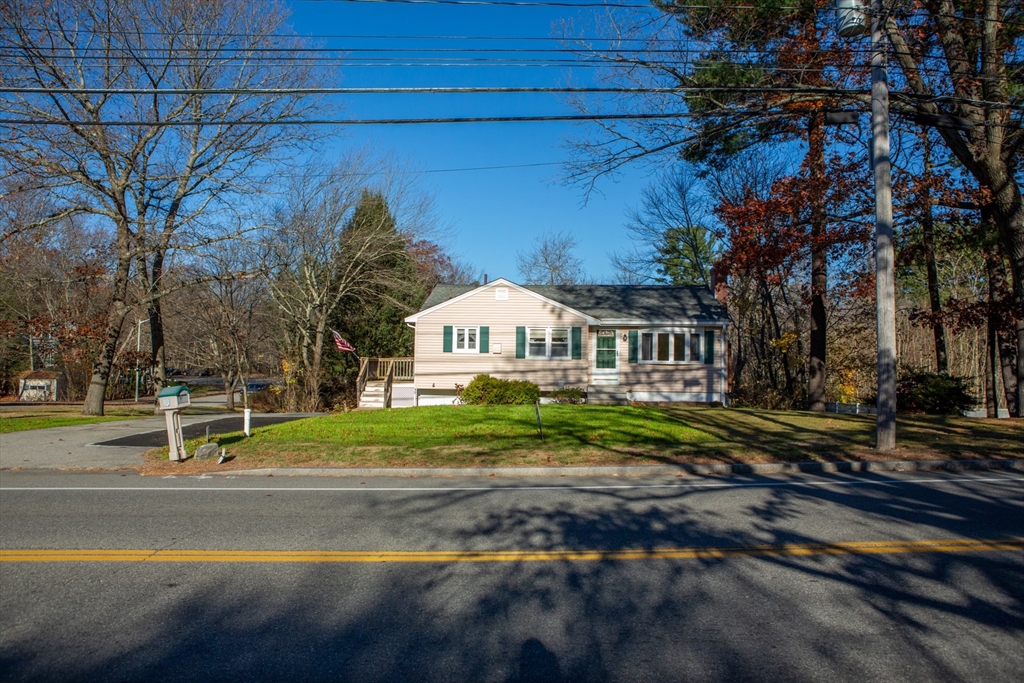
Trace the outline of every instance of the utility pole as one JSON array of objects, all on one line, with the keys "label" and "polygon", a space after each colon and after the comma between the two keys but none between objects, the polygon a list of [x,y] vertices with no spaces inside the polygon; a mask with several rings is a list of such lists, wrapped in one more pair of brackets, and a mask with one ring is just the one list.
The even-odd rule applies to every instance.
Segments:
[{"label": "utility pole", "polygon": [[893,450],[896,444],[896,406],[895,295],[894,254],[892,219],[891,170],[889,142],[889,102],[885,45],[883,6],[881,0],[872,0],[871,33],[871,106],[872,157],[875,197],[876,277],[877,388],[876,449],[882,451]]}]

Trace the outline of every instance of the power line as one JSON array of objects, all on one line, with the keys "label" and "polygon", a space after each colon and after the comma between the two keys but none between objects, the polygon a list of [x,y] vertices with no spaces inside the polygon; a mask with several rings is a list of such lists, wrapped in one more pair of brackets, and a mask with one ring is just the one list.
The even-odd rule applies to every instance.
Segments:
[{"label": "power line", "polygon": [[[605,2],[560,0],[298,0],[306,2],[329,2],[359,4],[438,5],[465,6],[543,7],[578,8],[644,9],[659,11],[669,15],[675,10],[717,11],[722,10],[760,10],[765,8],[752,5],[695,5],[673,4],[657,7],[649,3],[633,3],[609,0]],[[992,22],[1024,26],[1024,22],[1010,22],[997,18],[993,20],[985,17],[968,17],[947,13],[932,13],[925,10],[914,12],[884,12],[908,18],[919,16],[937,16],[965,21]],[[769,9],[780,11],[810,11],[829,14],[833,13],[835,9],[792,6],[777,6]],[[870,8],[865,7],[860,10],[869,17],[873,14]]]},{"label": "power line", "polygon": [[[645,120],[691,118],[705,115],[686,112],[674,113],[646,114],[599,114],[511,116],[368,119],[296,119],[214,120],[116,121],[80,121],[0,118],[0,126],[37,125],[46,125],[92,127],[177,127],[201,125],[220,126],[293,125],[413,125],[436,124],[491,123],[588,121],[609,120]],[[767,111],[730,111],[731,116],[757,116],[771,113]],[[802,115],[802,112],[786,112],[778,116]]]},{"label": "power line", "polygon": [[[588,121],[652,120],[703,118],[744,117],[750,119],[766,116],[776,118],[799,117],[807,115],[809,110],[795,110],[777,111],[764,109],[760,110],[725,110],[718,112],[671,112],[644,114],[593,114],[460,117],[363,119],[283,119],[221,120],[202,119],[192,120],[137,121],[106,121],[19,119],[0,118],[0,127],[9,127],[30,125],[74,127],[158,127],[298,125],[309,126],[467,124],[484,123],[565,122]],[[1022,125],[1018,120],[1003,124],[980,123],[983,126],[1017,128]]]},{"label": "power line", "polygon": [[237,95],[348,95],[373,94],[497,94],[560,93],[564,94],[583,93],[649,94],[694,93],[790,93],[824,94],[837,96],[865,94],[865,89],[847,89],[811,86],[799,87],[695,86],[658,88],[576,87],[441,87],[293,88],[176,88],[157,89],[137,88],[70,88],[0,87],[0,93],[69,94],[179,95],[206,94]]},{"label": "power line", "polygon": [[[862,88],[842,88],[823,86],[682,86],[661,88],[574,87],[419,87],[377,88],[201,88],[194,89],[96,88],[0,88],[0,93],[25,94],[191,95],[196,94],[301,96],[308,95],[408,94],[672,94],[702,95],[720,93],[757,94],[800,94],[830,97],[856,97],[865,95],[867,91]],[[893,99],[954,104],[963,104],[1017,110],[1024,109],[1024,104],[1005,103],[943,95],[923,95],[911,92],[891,92]],[[138,125],[194,125],[191,121],[156,123],[138,122]],[[128,122],[114,125],[135,125]]]}]

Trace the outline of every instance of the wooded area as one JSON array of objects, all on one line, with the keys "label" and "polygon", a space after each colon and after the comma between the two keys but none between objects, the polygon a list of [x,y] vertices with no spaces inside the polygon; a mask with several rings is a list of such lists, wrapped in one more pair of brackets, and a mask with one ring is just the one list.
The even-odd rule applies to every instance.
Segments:
[{"label": "wooded area", "polygon": [[[875,387],[872,217],[866,114],[869,52],[865,43],[838,36],[828,2],[752,2],[745,6],[691,0],[658,3],[659,17],[618,15],[598,29],[617,46],[612,54],[566,29],[566,37],[581,59],[606,66],[605,83],[629,90],[627,95],[609,94],[604,102],[578,100],[582,113],[610,104],[639,118],[599,123],[574,142],[571,177],[586,188],[630,162],[666,168],[666,180],[651,189],[632,228],[640,249],[616,257],[624,281],[703,282],[709,277],[708,251],[722,250],[719,273],[728,273],[733,342],[734,397],[754,405],[824,410],[826,400],[871,400]],[[1019,3],[927,1],[886,3],[882,22],[889,41],[895,224],[897,235],[898,358],[904,375],[920,369],[962,377],[993,416],[998,405],[1019,416],[1024,384],[1024,218],[1020,190],[1022,64],[1020,50],[1024,16]],[[828,125],[828,112],[851,112],[853,125]],[[666,254],[683,253],[687,268],[670,267]],[[678,250],[680,235],[690,236]]]}]

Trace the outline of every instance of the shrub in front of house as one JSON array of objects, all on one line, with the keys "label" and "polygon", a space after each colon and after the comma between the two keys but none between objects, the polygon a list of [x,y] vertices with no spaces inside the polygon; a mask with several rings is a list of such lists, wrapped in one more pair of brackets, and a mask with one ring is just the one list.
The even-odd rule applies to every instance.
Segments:
[{"label": "shrub in front of house", "polygon": [[584,389],[577,387],[564,387],[551,392],[549,396],[555,404],[567,404],[576,405],[585,403],[586,393]]},{"label": "shrub in front of house", "polygon": [[518,380],[503,380],[483,374],[475,377],[462,391],[461,397],[464,403],[471,405],[509,405],[532,404],[539,400],[540,392],[538,385],[531,382]]}]

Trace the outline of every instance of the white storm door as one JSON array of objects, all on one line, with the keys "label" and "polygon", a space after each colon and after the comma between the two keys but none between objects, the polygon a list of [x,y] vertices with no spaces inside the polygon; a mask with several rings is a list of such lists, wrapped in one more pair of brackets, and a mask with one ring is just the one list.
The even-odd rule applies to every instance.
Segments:
[{"label": "white storm door", "polygon": [[592,361],[592,384],[615,385],[619,383],[619,356],[617,336],[617,330],[599,329],[595,334],[594,342],[591,346],[594,350]]}]

